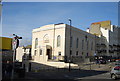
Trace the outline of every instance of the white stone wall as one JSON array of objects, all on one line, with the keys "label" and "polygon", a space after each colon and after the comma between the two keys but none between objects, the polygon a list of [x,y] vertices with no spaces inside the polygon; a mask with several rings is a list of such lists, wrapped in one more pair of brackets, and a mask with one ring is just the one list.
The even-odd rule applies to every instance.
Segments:
[{"label": "white stone wall", "polygon": [[[66,31],[66,55],[69,56],[70,54],[70,50],[71,48],[72,52],[72,55],[70,56],[76,57],[80,57],[80,56],[84,58],[87,56],[94,56],[95,50],[95,36],[86,32],[81,30],[74,27],[71,27],[71,31],[72,41],[72,47],[70,48],[70,26],[68,25],[67,24]],[[78,48],[77,49],[76,44],[77,38],[79,40],[78,44]],[[78,50],[78,55],[76,55],[76,53]],[[87,41],[88,43],[88,48],[87,45]],[[86,41],[86,37],[87,35],[87,39]],[[84,40],[84,42],[81,41]],[[77,58],[80,59],[82,58]],[[83,46],[82,44],[83,42]]]},{"label": "white stone wall", "polygon": [[[79,56],[86,58],[84,57],[88,56],[86,57],[90,56],[94,56],[95,50],[95,36],[86,32],[87,31],[83,31],[74,27],[71,27],[71,35],[73,39],[72,41],[73,43],[72,47],[70,48],[70,26],[65,24],[57,24],[55,25],[49,25],[43,26],[39,28],[33,30],[32,33],[33,33],[32,36],[32,56],[34,57],[34,61],[43,62],[47,62],[48,55],[47,57],[46,53],[47,45],[51,46],[52,50],[52,55],[54,56],[58,56],[59,54],[57,53],[61,52],[61,56],[68,56],[69,58],[70,53],[70,49],[72,50],[72,56],[76,57],[80,57]],[[57,36],[60,35],[61,37],[61,42],[60,47],[57,47]],[[49,41],[48,43],[44,43],[44,36],[47,35],[48,35]],[[38,46],[35,50],[35,40],[37,37],[38,39]],[[78,48],[76,48],[76,45],[77,37],[79,41],[78,42]],[[40,55],[40,49],[42,49],[42,55]],[[83,44],[82,40],[84,40],[83,49],[82,46],[82,42]],[[37,50],[37,54],[35,56],[35,51],[36,49]],[[76,55],[76,53],[78,50],[78,55]],[[87,41],[88,43],[88,48],[87,45]],[[87,40],[86,38],[87,35]],[[57,57],[56,59],[58,59]]]},{"label": "white stone wall", "polygon": [[[52,50],[51,48],[52,54],[54,56],[58,56],[58,52],[61,52],[61,55],[64,56],[64,45],[65,41],[64,43],[65,39],[64,40],[65,36],[65,25],[63,24],[58,26],[56,25],[47,25],[33,30],[32,41],[32,56],[34,56],[34,60],[37,61],[39,61],[46,62],[48,57],[46,54],[46,47],[47,45],[51,46]],[[57,47],[57,36],[60,35],[61,37],[61,42],[60,47]],[[49,42],[47,43],[44,42],[44,36],[47,35],[48,35]],[[35,48],[35,39],[38,38],[38,45],[37,49],[36,49]],[[40,49],[42,49],[42,55],[40,55]],[[35,50],[36,50],[37,50],[37,54],[35,56],[34,53],[35,55]]]},{"label": "white stone wall", "polygon": [[16,60],[20,61],[21,63],[22,61],[22,56],[24,55],[24,51],[23,47],[18,47],[16,50]]}]

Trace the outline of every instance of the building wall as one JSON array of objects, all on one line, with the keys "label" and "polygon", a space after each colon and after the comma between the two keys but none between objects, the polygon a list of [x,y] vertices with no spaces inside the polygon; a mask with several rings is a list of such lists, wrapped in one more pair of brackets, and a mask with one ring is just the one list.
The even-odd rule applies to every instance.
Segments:
[{"label": "building wall", "polygon": [[[72,41],[72,47],[70,48],[70,26],[66,24],[56,24],[54,25],[47,25],[33,30],[32,39],[32,55],[34,59],[34,61],[41,62],[47,62],[48,60],[47,50],[48,48],[51,49],[52,59],[56,60],[56,61],[60,59],[65,61],[66,59],[68,62],[70,55],[70,50],[71,48],[72,53],[71,57],[73,61],[77,61],[79,62],[83,60],[83,61],[89,57],[94,56],[95,50],[95,35],[93,35],[81,30],[74,27],[71,27],[71,35],[73,40]],[[60,35],[61,38],[60,45],[61,46],[57,47],[57,37]],[[36,49],[35,48],[35,39],[38,38],[38,45]],[[44,38],[47,34],[48,35],[47,38],[44,39]],[[41,51],[39,50],[42,50],[42,54],[40,53]],[[77,42],[77,38],[78,40],[78,45]],[[47,39],[46,41],[45,43],[45,39]],[[36,55],[35,53],[36,51]],[[60,56],[59,54],[60,52]],[[79,59],[80,58],[82,59]]]},{"label": "building wall", "polygon": [[91,24],[89,32],[90,33],[94,35],[99,36],[101,35],[100,26],[100,24]]},{"label": "building wall", "polygon": [[[72,52],[71,56],[73,61],[80,62],[85,61],[85,59],[88,59],[86,57],[94,56],[95,50],[95,35],[93,35],[81,30],[74,27],[71,27],[71,33],[72,41],[71,40],[72,44],[71,48],[70,46],[70,27],[71,26],[67,25],[66,30],[66,56],[70,56],[70,49]],[[78,43],[77,45],[77,41],[78,39]],[[68,58],[69,60],[69,57]]]},{"label": "building wall", "polygon": [[20,62],[24,61],[22,60],[27,60],[31,59],[30,55],[31,57],[31,48],[25,48],[24,46],[22,47],[18,47],[16,50],[16,60]]},{"label": "building wall", "polygon": [[[64,40],[65,36],[65,26],[66,25],[62,24],[58,26],[57,24],[55,25],[47,25],[33,30],[32,39],[32,56],[33,56],[35,61],[46,62],[48,57],[48,55],[46,55],[48,47],[50,50],[51,48],[52,59],[57,59],[56,55],[57,56],[58,56],[58,52],[61,52],[61,56],[64,56],[64,49],[65,49],[64,47],[65,43],[64,45],[65,41],[64,43],[65,39]],[[61,40],[60,43],[61,41],[60,47],[57,47],[57,36],[60,35],[61,39]],[[35,39],[38,38],[38,45],[36,49],[35,48]],[[42,50],[42,54],[41,55],[40,50]],[[35,56],[35,51],[37,51],[36,55]],[[46,36],[47,38],[44,37]]]},{"label": "building wall", "polygon": [[19,60],[17,61],[22,62],[22,58],[24,54],[24,47],[18,47],[16,50],[16,60]]},{"label": "building wall", "polygon": [[120,51],[115,51],[115,50],[119,50],[120,48],[120,46],[117,45],[120,45],[120,41],[119,36],[120,38],[119,34],[120,28],[117,26],[113,25],[111,26],[112,30],[110,31],[109,32],[109,45],[113,46],[112,47],[112,48],[108,50],[114,50],[114,52],[110,54],[112,55],[110,56],[120,56],[120,55],[119,55]]},{"label": "building wall", "polygon": [[[59,61],[59,54],[61,51],[61,58],[64,58],[64,61],[68,61],[70,60],[76,62],[82,62],[89,61],[91,57],[96,56],[94,55],[101,56],[111,56],[111,54],[109,52],[111,48],[110,49],[110,44],[118,44],[119,38],[118,34],[119,32],[119,27],[118,29],[113,27],[114,26],[109,27],[110,23],[110,21],[102,22],[102,24],[101,23],[93,24],[91,26],[89,30],[89,32],[83,31],[79,29],[69,25],[65,24],[58,24],[46,25],[42,27],[35,29],[32,32],[32,56],[34,57],[34,61],[41,62],[47,62],[48,60],[47,49],[49,49],[51,50],[52,58],[50,59],[54,60],[53,59],[57,61],[58,59]],[[61,43],[60,47],[57,47],[57,36],[61,35]],[[35,48],[35,39],[38,38],[38,45],[36,49]],[[70,38],[70,34],[71,34],[72,40],[71,42]],[[70,44],[72,41],[72,47]],[[37,51],[36,54],[35,56],[35,51]],[[78,39],[78,43],[77,45],[77,41]],[[41,55],[41,51],[42,49],[42,53]]]},{"label": "building wall", "polygon": [[0,44],[1,42],[0,46],[1,44],[0,49],[8,50],[12,50],[12,38],[2,37],[0,37]]}]

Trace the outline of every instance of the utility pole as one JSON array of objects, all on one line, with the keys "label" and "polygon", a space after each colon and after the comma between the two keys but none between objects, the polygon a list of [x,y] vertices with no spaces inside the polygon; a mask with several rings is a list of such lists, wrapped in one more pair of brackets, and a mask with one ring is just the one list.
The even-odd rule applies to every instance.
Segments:
[{"label": "utility pole", "polygon": [[71,41],[72,43],[71,38],[71,19],[69,19],[70,29],[70,46],[69,50],[70,48],[69,52],[70,50],[69,57],[69,73],[71,70],[71,63],[70,65],[71,61],[71,43],[72,45]]},{"label": "utility pole", "polygon": [[14,70],[15,66],[16,54],[16,49],[18,48],[19,44],[19,39],[21,39],[23,38],[18,36],[14,34],[12,35],[14,36],[12,41],[13,51],[14,51],[13,54],[13,64],[12,75],[11,79],[12,77],[12,81],[14,78]]}]

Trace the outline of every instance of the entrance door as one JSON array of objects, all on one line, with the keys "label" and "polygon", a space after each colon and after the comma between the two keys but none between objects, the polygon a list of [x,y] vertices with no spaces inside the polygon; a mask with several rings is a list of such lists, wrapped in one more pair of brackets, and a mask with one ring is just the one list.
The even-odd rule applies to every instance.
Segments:
[{"label": "entrance door", "polygon": [[52,50],[48,49],[47,50],[48,59],[51,59],[52,58],[51,51]]}]

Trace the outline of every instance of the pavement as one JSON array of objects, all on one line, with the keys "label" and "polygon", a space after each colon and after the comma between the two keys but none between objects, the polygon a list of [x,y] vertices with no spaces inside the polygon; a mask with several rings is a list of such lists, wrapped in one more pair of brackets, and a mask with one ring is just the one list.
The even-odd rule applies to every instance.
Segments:
[{"label": "pavement", "polygon": [[112,68],[113,67],[115,66],[115,62],[110,62],[106,64],[99,64],[93,63],[83,64],[79,65],[80,69],[88,70],[92,70],[103,71],[110,71]]},{"label": "pavement", "polygon": [[[111,63],[105,64],[94,64],[96,63],[88,64],[82,64],[78,66],[80,67],[72,67],[71,71],[70,69],[70,72],[68,68],[59,69],[58,67],[58,69],[46,70],[41,70],[38,72],[26,72],[26,73],[25,77],[21,78],[19,78],[17,74],[15,74],[14,79],[14,81],[19,81],[17,80],[22,81],[27,80],[31,81],[29,80],[34,81],[44,81],[53,80],[51,81],[55,80],[60,81],[58,80],[65,81],[67,80],[72,81],[78,81],[80,80],[85,81],[89,80],[90,81],[90,80],[94,81],[95,80],[99,81],[100,79],[105,80],[112,81],[110,77],[110,71],[114,65],[116,63],[112,62]],[[119,79],[118,81],[120,81]]]}]

